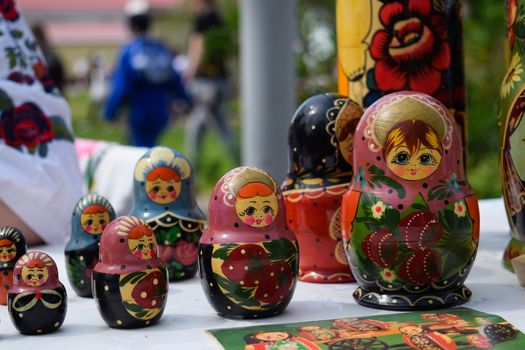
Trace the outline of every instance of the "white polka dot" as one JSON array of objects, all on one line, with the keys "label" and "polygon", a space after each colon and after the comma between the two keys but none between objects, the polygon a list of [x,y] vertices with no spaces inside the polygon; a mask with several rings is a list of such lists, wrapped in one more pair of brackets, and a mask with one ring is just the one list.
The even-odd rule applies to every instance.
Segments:
[{"label": "white polka dot", "polygon": [[241,252],[241,254],[245,254],[246,253],[245,249],[242,249]]},{"label": "white polka dot", "polygon": [[24,317],[23,313],[20,313],[18,314],[19,318],[23,318]]},{"label": "white polka dot", "polygon": [[37,329],[37,333],[42,333],[42,330],[41,329]]},{"label": "white polka dot", "polygon": [[117,320],[117,324],[120,325],[122,325],[122,321],[121,320]]},{"label": "white polka dot", "polygon": [[107,285],[105,285],[104,288],[105,291],[109,291],[109,286]]},{"label": "white polka dot", "polygon": [[158,285],[159,281],[159,280],[155,278],[153,281],[154,286],[155,285]]},{"label": "white polka dot", "polygon": [[232,265],[231,264],[228,268],[229,270],[233,270],[234,269]]},{"label": "white polka dot", "polygon": [[154,306],[157,304],[156,300],[152,300],[151,305]]},{"label": "white polka dot", "polygon": [[210,282],[209,285],[211,287],[213,287],[214,284]]},{"label": "white polka dot", "polygon": [[141,292],[140,296],[143,300],[144,299],[147,297],[147,292],[143,291],[144,292]]},{"label": "white polka dot", "polygon": [[228,305],[227,308],[229,310],[231,310],[231,306]]},{"label": "white polka dot", "polygon": [[248,266],[245,266],[244,269],[246,272],[248,270]]},{"label": "white polka dot", "polygon": [[84,259],[83,255],[82,257],[81,255],[79,258],[80,261],[83,261]]},{"label": "white polka dot", "polygon": [[240,283],[242,285],[244,285],[244,281],[241,280]]},{"label": "white polka dot", "polygon": [[58,322],[57,321],[54,325],[54,327],[59,327],[60,323]]},{"label": "white polka dot", "polygon": [[313,130],[317,129],[316,128],[315,124],[314,126],[313,124],[311,128],[313,129],[311,130]]}]

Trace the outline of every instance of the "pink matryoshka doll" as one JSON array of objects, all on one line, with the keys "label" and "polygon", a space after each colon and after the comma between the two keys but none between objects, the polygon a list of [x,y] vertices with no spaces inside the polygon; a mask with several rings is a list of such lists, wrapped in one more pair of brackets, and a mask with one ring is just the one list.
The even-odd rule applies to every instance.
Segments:
[{"label": "pink matryoshka doll", "polygon": [[102,234],[107,225],[116,218],[115,212],[112,206],[106,198],[93,192],[80,198],[76,205],[72,215],[72,226],[71,236],[65,247],[66,268],[70,284],[76,294],[82,297],[92,297],[91,277],[94,267],[98,261],[99,257],[99,242]]},{"label": "pink matryoshka doll", "polygon": [[412,310],[448,307],[462,304],[469,300],[472,292],[463,285],[476,255],[479,236],[479,214],[477,200],[465,178],[462,146],[459,130],[446,108],[435,99],[425,94],[405,91],[385,96],[374,103],[364,114],[356,129],[354,141],[354,163],[355,175],[350,189],[344,196],[342,208],[342,229],[349,263],[360,286],[353,294],[360,304],[371,307],[395,310]]},{"label": "pink matryoshka doll", "polygon": [[165,307],[168,290],[168,285],[166,268],[158,256],[158,248],[154,233],[146,222],[138,218],[130,216],[122,216],[111,222],[104,231],[100,243],[100,258],[95,268],[92,276],[93,294],[102,317],[109,326],[115,328],[135,328],[144,327],[156,323],[161,317]]},{"label": "pink matryoshka doll", "polygon": [[363,109],[356,103],[346,97],[329,93],[314,95],[302,103],[293,116],[289,130],[288,140],[289,148],[289,170],[287,178],[282,187],[286,209],[288,225],[297,236],[301,252],[299,264],[299,280],[309,282],[330,283],[355,281],[348,265],[341,236],[340,217],[340,210],[342,198],[347,189],[352,178],[352,147],[353,133],[359,119],[363,113]]},{"label": "pink matryoshka doll", "polygon": [[65,318],[67,309],[67,296],[65,288],[59,280],[57,267],[53,259],[45,253],[37,251],[27,252],[15,264],[13,286],[8,293],[8,308],[12,322],[21,334],[44,334],[56,331],[62,324]]},{"label": "pink matryoshka doll", "polygon": [[199,271],[201,282],[208,300],[220,316],[231,318],[260,318],[276,315],[282,312],[291,300],[296,283],[298,267],[298,251],[295,236],[286,225],[286,214],[281,192],[274,180],[264,171],[250,167],[240,167],[232,170],[221,178],[211,195],[209,206],[209,226],[204,232],[199,245]]},{"label": "pink matryoshka doll", "polygon": [[13,286],[13,271],[15,264],[22,255],[26,253],[26,241],[24,236],[17,228],[9,226],[0,227],[0,305],[7,305],[7,298],[8,290]]},{"label": "pink matryoshka doll", "polygon": [[192,182],[193,173],[192,168],[184,155],[176,150],[161,146],[152,148],[145,153],[137,163],[134,175],[134,196],[133,207],[129,215],[138,217],[146,221],[154,231],[158,244],[160,258],[166,265],[169,281],[178,281],[194,277],[197,271],[198,244],[206,221],[204,215],[198,206],[195,199],[195,193]]}]

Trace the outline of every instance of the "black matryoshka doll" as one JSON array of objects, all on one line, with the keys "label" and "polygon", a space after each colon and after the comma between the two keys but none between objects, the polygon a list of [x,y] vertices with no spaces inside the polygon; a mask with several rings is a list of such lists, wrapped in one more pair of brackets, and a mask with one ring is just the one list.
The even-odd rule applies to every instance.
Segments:
[{"label": "black matryoshka doll", "polygon": [[112,206],[106,198],[100,195],[92,193],[85,196],[80,199],[75,207],[72,217],[72,231],[71,236],[65,248],[66,266],[69,280],[72,287],[77,294],[82,297],[92,297],[91,278],[94,267],[98,261],[99,255],[99,243],[102,232],[111,221],[115,219],[115,212]]},{"label": "black matryoshka doll", "polygon": [[472,292],[463,285],[476,255],[479,236],[479,214],[477,200],[465,177],[460,132],[448,110],[437,100],[425,94],[412,92],[400,92],[385,96],[374,103],[365,113],[357,126],[354,138],[354,177],[349,191],[345,194],[342,207],[342,228],[346,251],[352,271],[360,286],[353,295],[360,304],[371,307],[398,310],[431,309],[459,305],[469,300]]},{"label": "black matryoshka doll", "polygon": [[26,253],[26,241],[24,236],[17,228],[9,226],[0,227],[0,305],[7,305],[7,298],[8,290],[13,286],[13,271],[15,264],[22,255]]},{"label": "black matryoshka doll", "polygon": [[274,180],[264,171],[249,167],[239,167],[227,173],[219,181],[211,195],[209,206],[209,226],[204,232],[199,245],[199,268],[202,286],[209,301],[219,315],[230,318],[258,318],[271,316],[281,313],[291,300],[296,283],[298,268],[298,250],[295,236],[286,225],[286,214],[281,192]]},{"label": "black matryoshka doll", "polygon": [[193,277],[197,270],[197,254],[198,244],[205,222],[205,216],[196,204],[191,178],[192,174],[192,169],[187,159],[178,151],[164,147],[154,147],[146,152],[136,165],[134,177],[134,203],[130,215],[138,217],[146,221],[152,228],[158,241],[160,258],[166,265],[170,282]]},{"label": "black matryoshka doll", "polygon": [[112,221],[105,229],[100,242],[100,259],[95,268],[92,276],[93,294],[102,317],[109,326],[115,328],[135,328],[144,327],[156,323],[161,317],[165,307],[168,290],[166,268],[158,256],[158,248],[154,233],[146,222],[138,218],[130,216],[123,216]]},{"label": "black matryoshka doll", "polygon": [[25,253],[15,264],[13,285],[8,294],[8,308],[12,322],[21,334],[44,334],[56,331],[62,324],[66,316],[67,304],[67,296],[65,288],[59,280],[57,267],[53,259],[45,253],[37,251]]},{"label": "black matryoshka doll", "polygon": [[352,178],[352,142],[354,129],[363,112],[362,108],[348,98],[338,95],[327,93],[313,96],[306,100],[297,110],[293,116],[289,130],[289,170],[287,179],[282,186],[287,215],[288,225],[296,235],[299,242],[301,254],[299,264],[299,279],[308,282],[330,283],[337,282],[354,282],[345,254],[341,237],[340,216],[340,208],[343,195],[346,191]]}]

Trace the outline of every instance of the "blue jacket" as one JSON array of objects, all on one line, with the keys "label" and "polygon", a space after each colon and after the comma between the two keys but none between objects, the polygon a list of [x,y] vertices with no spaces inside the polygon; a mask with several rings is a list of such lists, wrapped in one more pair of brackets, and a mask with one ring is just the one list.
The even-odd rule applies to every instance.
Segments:
[{"label": "blue jacket", "polygon": [[170,69],[170,79],[160,84],[147,81],[144,77],[142,72],[136,68],[136,54],[146,47],[152,47],[157,50],[169,50],[159,42],[144,36],[139,36],[123,46],[119,54],[118,61],[113,74],[111,88],[103,113],[106,120],[116,120],[119,107],[127,103],[129,109],[129,120],[132,130],[146,126],[150,129],[162,129],[167,125],[171,103],[175,97],[190,102],[189,96],[182,83],[181,77],[174,69]]}]

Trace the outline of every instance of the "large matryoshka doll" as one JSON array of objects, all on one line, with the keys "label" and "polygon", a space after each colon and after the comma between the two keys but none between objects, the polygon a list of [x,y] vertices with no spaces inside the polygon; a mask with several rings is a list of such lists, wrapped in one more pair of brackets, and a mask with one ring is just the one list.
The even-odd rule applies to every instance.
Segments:
[{"label": "large matryoshka doll", "polygon": [[146,221],[152,228],[157,239],[161,259],[166,265],[170,281],[182,280],[193,277],[197,270],[197,254],[198,245],[205,223],[205,216],[196,204],[195,195],[192,183],[192,169],[187,159],[176,150],[164,147],[154,147],[145,153],[136,165],[134,177],[134,203],[130,215],[138,217]]},{"label": "large matryoshka doll", "polygon": [[512,270],[511,260],[525,253],[525,209],[523,199],[525,195],[525,117],[525,72],[524,68],[525,52],[525,13],[518,11],[518,7],[522,8],[525,4],[524,0],[506,0],[507,36],[507,46],[509,50],[509,60],[506,73],[501,83],[499,110],[500,138],[500,170],[502,182],[502,191],[512,236],[507,246],[503,257],[504,265],[507,269]]},{"label": "large matryoshka doll", "polygon": [[7,305],[7,298],[8,290],[13,286],[13,271],[15,264],[21,256],[26,253],[26,241],[24,236],[17,228],[9,226],[0,227],[0,305]]},{"label": "large matryoshka doll", "polygon": [[104,231],[100,243],[100,259],[95,268],[92,276],[93,294],[100,312],[104,320],[112,328],[135,328],[144,327],[156,323],[161,317],[165,307],[168,290],[168,285],[166,269],[163,263],[158,256],[158,248],[154,233],[146,222],[138,218],[130,216],[124,216],[116,219],[110,223]]},{"label": "large matryoshka doll", "polygon": [[301,252],[299,267],[299,279],[308,282],[345,282],[354,281],[347,262],[341,237],[340,218],[340,208],[343,195],[346,191],[352,178],[352,137],[356,125],[363,112],[362,108],[350,99],[339,95],[327,93],[310,97],[299,107],[293,116],[289,130],[289,170],[287,178],[282,187],[285,202],[288,225],[297,236]]},{"label": "large matryoshka doll", "polygon": [[211,195],[209,206],[209,226],[204,232],[199,245],[199,272],[204,292],[212,306],[220,316],[231,318],[260,318],[276,315],[282,312],[291,300],[295,288],[298,269],[298,250],[295,236],[286,225],[286,214],[280,189],[273,179],[264,171],[249,167],[240,167],[232,170],[221,178]]},{"label": "large matryoshka doll", "polygon": [[75,207],[72,217],[72,231],[71,236],[65,248],[66,267],[69,280],[72,287],[77,294],[82,297],[92,297],[91,278],[94,267],[98,261],[99,257],[99,242],[103,231],[110,222],[115,219],[115,212],[112,206],[106,198],[97,194],[92,193],[80,198]]},{"label": "large matryoshka doll", "polygon": [[438,308],[459,305],[469,300],[471,293],[463,284],[475,258],[479,236],[479,214],[477,200],[464,175],[463,152],[459,131],[453,119],[444,106],[435,99],[425,94],[404,91],[389,95],[380,99],[366,111],[356,129],[354,141],[354,164],[355,174],[350,190],[345,194],[342,207],[342,227],[346,251],[352,271],[360,286],[353,294],[360,304],[371,307],[395,310],[410,310]]},{"label": "large matryoshka doll", "polygon": [[15,264],[13,286],[9,291],[8,298],[8,308],[12,322],[21,334],[44,334],[56,331],[62,324],[65,318],[67,309],[67,296],[65,288],[59,280],[57,266],[53,259],[44,252],[32,251],[22,256]]}]

